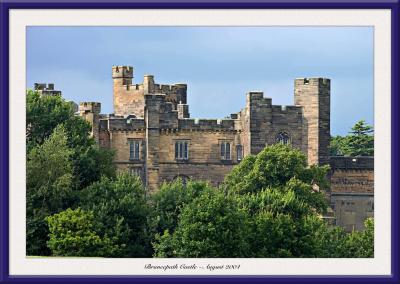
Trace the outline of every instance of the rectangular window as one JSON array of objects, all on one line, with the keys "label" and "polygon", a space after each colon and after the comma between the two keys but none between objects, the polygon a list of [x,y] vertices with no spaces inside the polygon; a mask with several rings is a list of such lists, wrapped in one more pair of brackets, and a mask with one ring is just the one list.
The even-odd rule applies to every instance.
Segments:
[{"label": "rectangular window", "polygon": [[189,156],[189,141],[176,141],[175,144],[175,159],[180,160],[187,160]]},{"label": "rectangular window", "polygon": [[140,141],[138,140],[129,140],[129,146],[130,156],[130,160],[136,160],[140,159]]},{"label": "rectangular window", "polygon": [[222,141],[220,147],[221,145],[221,160],[231,160],[231,153],[230,146],[230,142],[224,141]]},{"label": "rectangular window", "polygon": [[243,149],[242,145],[237,145],[237,160],[240,161],[243,159]]}]

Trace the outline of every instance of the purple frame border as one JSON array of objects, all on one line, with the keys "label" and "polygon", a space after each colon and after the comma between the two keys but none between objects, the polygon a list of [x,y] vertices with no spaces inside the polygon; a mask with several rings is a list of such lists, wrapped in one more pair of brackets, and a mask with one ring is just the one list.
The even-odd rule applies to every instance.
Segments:
[{"label": "purple frame border", "polygon": [[[242,0],[219,0],[215,3],[211,0],[119,0],[115,2],[111,0],[65,0],[58,2],[54,0],[0,0],[0,110],[0,205],[0,282],[9,283],[50,283],[54,282],[65,283],[93,282],[104,283],[127,283],[131,282],[140,283],[180,283],[189,281],[197,283],[206,282],[245,283],[243,282],[296,283],[400,283],[399,266],[399,204],[399,128],[400,124],[399,91],[399,0],[293,0],[253,0],[249,2]],[[384,276],[278,276],[170,276],[73,276],[9,276],[9,238],[8,234],[9,222],[9,139],[9,24],[9,9],[73,9],[110,9],[114,8],[123,9],[219,9],[321,9],[390,9],[392,14],[391,25],[391,73],[391,115],[392,125],[391,129],[392,157],[391,164],[392,168],[391,179],[392,232],[391,236],[392,244],[392,276]]]}]

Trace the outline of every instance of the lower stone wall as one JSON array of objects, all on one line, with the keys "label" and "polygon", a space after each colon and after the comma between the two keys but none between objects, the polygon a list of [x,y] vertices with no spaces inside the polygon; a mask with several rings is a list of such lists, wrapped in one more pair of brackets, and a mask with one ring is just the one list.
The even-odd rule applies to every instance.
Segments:
[{"label": "lower stone wall", "polygon": [[374,216],[374,161],[373,157],[331,157],[330,190],[330,202],[335,215],[335,224],[344,227],[346,231],[359,230],[364,230],[364,220]]},{"label": "lower stone wall", "polygon": [[374,173],[373,169],[333,169],[331,177],[331,193],[369,193],[373,195],[374,191]]},{"label": "lower stone wall", "polygon": [[214,186],[217,186],[223,182],[225,176],[230,172],[234,165],[235,164],[223,164],[201,163],[160,163],[160,181],[171,181],[178,177],[187,178],[197,180],[207,181]]},{"label": "lower stone wall", "polygon": [[363,194],[341,193],[332,193],[331,198],[331,206],[335,213],[335,221],[336,225],[342,226],[348,232],[355,230],[364,230],[364,223],[365,219],[374,216],[374,194]]}]

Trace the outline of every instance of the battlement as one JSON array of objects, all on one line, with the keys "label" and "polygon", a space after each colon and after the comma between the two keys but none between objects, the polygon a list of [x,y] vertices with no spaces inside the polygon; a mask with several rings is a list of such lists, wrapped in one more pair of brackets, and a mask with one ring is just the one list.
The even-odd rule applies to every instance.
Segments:
[{"label": "battlement", "polygon": [[116,130],[126,131],[127,130],[138,130],[145,129],[145,124],[144,119],[138,118],[129,118],[113,117],[109,117],[103,120],[100,120],[100,125],[101,129]]},{"label": "battlement", "polygon": [[113,79],[120,78],[125,78],[129,79],[133,78],[133,72],[134,70],[132,66],[113,66],[112,69],[112,77]]},{"label": "battlement", "polygon": [[157,100],[161,101],[165,101],[166,96],[165,94],[157,93],[154,93],[150,94],[145,94],[144,96],[146,101]]},{"label": "battlement", "polygon": [[235,121],[231,119],[179,119],[178,123],[179,127],[179,129],[186,130],[200,130],[221,131],[231,131],[235,130]]},{"label": "battlement", "polygon": [[99,114],[101,111],[101,103],[99,102],[80,102],[79,107],[79,112],[82,113],[86,113],[90,112]]},{"label": "battlement", "polygon": [[34,83],[34,90],[38,92],[40,95],[55,96],[61,96],[61,91],[55,90],[54,89],[54,83],[47,83],[49,84],[43,83]]},{"label": "battlement", "polygon": [[261,91],[252,91],[248,93],[247,94],[247,102],[252,104],[255,103],[267,106],[268,107],[270,107],[272,103],[272,99],[270,98],[264,97],[264,93]]},{"label": "battlement", "polygon": [[321,86],[330,87],[330,80],[331,79],[318,77],[319,78],[296,78],[295,81],[295,86],[303,86],[307,85],[314,86]]},{"label": "battlement", "polygon": [[330,159],[330,165],[332,170],[339,169],[366,169],[373,170],[374,168],[374,157],[372,156],[363,156],[353,157],[335,156],[331,156]]},{"label": "battlement", "polygon": [[301,106],[297,106],[289,105],[290,106],[284,105],[272,105],[272,111],[275,113],[280,113],[284,114],[292,112],[300,112],[302,111],[302,107]]},{"label": "battlement", "polygon": [[54,83],[47,83],[49,84],[43,83],[34,83],[34,90],[54,90]]}]

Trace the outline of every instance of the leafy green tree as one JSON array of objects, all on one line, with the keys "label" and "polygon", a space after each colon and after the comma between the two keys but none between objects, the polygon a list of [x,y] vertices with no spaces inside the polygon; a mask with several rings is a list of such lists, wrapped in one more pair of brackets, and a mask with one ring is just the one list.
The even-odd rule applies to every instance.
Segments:
[{"label": "leafy green tree", "polygon": [[246,158],[237,166],[231,172],[225,179],[224,188],[227,193],[236,195],[242,207],[250,216],[250,233],[248,237],[250,257],[315,257],[320,253],[319,246],[319,241],[315,236],[318,228],[326,226],[320,216],[326,212],[327,204],[323,191],[327,186],[326,175],[329,168],[316,166],[307,167],[305,154],[286,145],[276,144],[266,148],[256,156],[250,156]]},{"label": "leafy green tree", "polygon": [[364,231],[354,231],[346,236],[343,243],[343,257],[356,258],[369,258],[374,257],[374,221],[372,218],[368,218],[364,223],[365,227]]},{"label": "leafy green tree", "polygon": [[47,255],[49,252],[46,245],[48,230],[44,218],[60,211],[70,206],[73,186],[73,170],[71,160],[72,151],[67,145],[67,137],[63,126],[58,126],[50,137],[41,145],[32,149],[27,156],[27,255]]},{"label": "leafy green tree", "polygon": [[106,236],[110,238],[118,249],[112,251],[112,254],[104,255],[110,257],[145,257],[151,254],[147,225],[148,208],[145,198],[145,190],[139,178],[128,173],[119,173],[115,179],[111,179],[104,177],[99,181],[84,189],[81,193],[80,206],[85,210],[95,212],[96,227],[93,228],[99,236],[104,237]]},{"label": "leafy green tree", "polygon": [[112,162],[114,157],[114,152],[107,149],[101,149],[96,145],[94,139],[90,136],[91,124],[80,117],[74,115],[72,108],[70,103],[65,101],[61,96],[42,96],[37,92],[29,90],[27,93],[27,131],[26,137],[27,143],[27,152],[31,151],[34,147],[41,145],[51,134],[58,125],[63,125],[67,136],[67,144],[72,151],[71,160],[73,164],[74,178],[75,186],[80,189],[89,185],[93,182],[99,180],[102,175],[113,177],[115,176],[115,166]]},{"label": "leafy green tree", "polygon": [[227,195],[220,191],[216,190],[212,191],[205,191],[198,197],[184,207],[180,215],[178,224],[172,236],[167,229],[163,235],[157,235],[154,247],[156,257],[246,257],[249,250],[249,246],[246,238],[249,233],[248,218],[248,214],[243,210],[238,207],[238,202],[233,196]]},{"label": "leafy green tree", "polygon": [[[167,231],[157,236],[154,244],[155,256],[162,257],[314,257],[320,253],[320,241],[315,236],[320,227],[326,226],[320,216],[324,213],[327,207],[326,200],[321,190],[327,186],[326,175],[328,168],[315,166],[307,167],[306,158],[301,152],[285,145],[278,144],[266,148],[256,156],[249,156],[236,166],[226,178],[221,191],[215,190],[204,191],[190,203],[184,203],[177,215],[178,223],[174,231]],[[232,223],[227,220],[234,221],[237,231],[231,230]],[[224,236],[225,241],[219,237]],[[318,191],[316,185],[320,186]]]},{"label": "leafy green tree", "polygon": [[235,166],[225,179],[224,184],[225,189],[237,193],[254,193],[260,191],[269,187],[282,186],[286,185],[293,177],[309,185],[317,185],[321,190],[327,188],[328,184],[326,179],[326,175],[329,169],[329,166],[315,166],[307,167],[306,156],[298,150],[294,149],[287,145],[280,144],[276,144],[266,148],[255,156],[247,156],[239,165]]},{"label": "leafy green tree", "polygon": [[47,243],[51,251],[53,256],[105,256],[112,255],[118,248],[106,234],[102,237],[94,230],[97,226],[95,217],[93,211],[85,211],[80,208],[73,210],[71,208],[46,218],[49,228],[49,240]]},{"label": "leafy green tree", "polygon": [[184,185],[181,179],[178,179],[169,183],[163,183],[158,191],[151,196],[150,197],[150,201],[152,205],[152,213],[150,221],[151,223],[150,227],[153,228],[153,234],[159,233],[161,234],[167,229],[171,234],[175,229],[178,222],[178,217],[184,207],[203,192],[213,190],[207,183],[198,181],[189,181]]},{"label": "leafy green tree", "polygon": [[115,177],[116,169],[113,162],[114,156],[114,151],[108,149],[100,148],[95,143],[94,139],[90,137],[91,127],[90,123],[77,116],[73,116],[62,123],[66,129],[68,137],[68,145],[74,152],[72,156],[72,159],[74,167],[74,177],[78,188],[83,188],[100,179],[102,175],[109,177]]},{"label": "leafy green tree", "polygon": [[344,147],[344,151],[346,155],[351,156],[372,156],[374,152],[374,138],[372,134],[373,130],[372,126],[366,124],[364,120],[361,120],[353,126],[349,136],[347,136]]},{"label": "leafy green tree", "polygon": [[343,137],[339,136],[332,137],[331,142],[331,155],[346,156],[373,156],[374,152],[374,145],[373,126],[366,124],[365,120],[360,120],[354,125],[348,135]]},{"label": "leafy green tree", "polygon": [[26,108],[26,125],[27,129],[26,132],[27,148],[28,152],[34,147],[43,143],[52,133],[56,126],[73,116],[73,110],[70,104],[64,101],[62,97],[58,96],[41,96],[37,91],[28,90],[26,100],[27,101]]},{"label": "leafy green tree", "polygon": [[338,135],[336,136],[331,137],[330,146],[330,155],[333,156],[342,156],[344,155],[343,150],[346,137],[343,137]]}]

